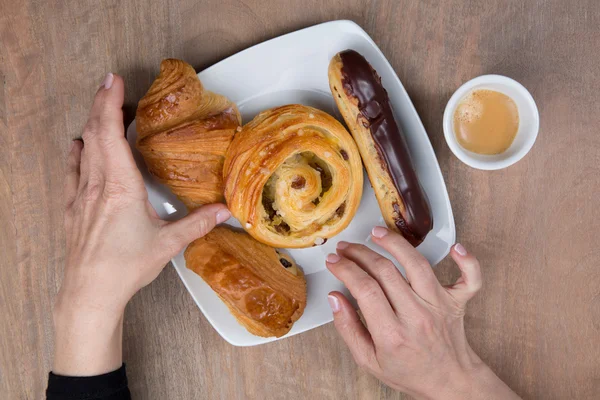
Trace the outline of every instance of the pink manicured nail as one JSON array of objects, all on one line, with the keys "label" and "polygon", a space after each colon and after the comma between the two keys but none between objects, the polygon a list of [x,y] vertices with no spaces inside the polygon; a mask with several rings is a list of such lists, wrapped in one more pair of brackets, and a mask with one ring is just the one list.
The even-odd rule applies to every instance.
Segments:
[{"label": "pink manicured nail", "polygon": [[344,241],[341,241],[337,243],[337,249],[342,249],[340,250],[346,249],[349,245],[349,243]]},{"label": "pink manicured nail", "polygon": [[339,312],[340,308],[340,303],[338,298],[337,300],[337,297],[330,295],[328,295],[328,301],[333,312],[334,313],[335,313]]},{"label": "pink manicured nail", "polygon": [[456,243],[454,246],[455,251],[460,255],[462,256],[466,256],[467,254],[467,252],[465,248],[460,243]]},{"label": "pink manicured nail", "polygon": [[389,233],[388,229],[380,226],[377,226],[373,228],[372,232],[372,236],[376,237],[377,238],[382,238],[388,234]]},{"label": "pink manicured nail", "polygon": [[229,210],[224,209],[226,210],[221,210],[217,213],[216,218],[217,225],[218,224],[222,223],[228,220],[231,216]]},{"label": "pink manicured nail", "polygon": [[114,80],[114,76],[112,73],[108,73],[105,77],[101,85],[102,86],[107,90],[111,88],[112,85]]},{"label": "pink manicured nail", "polygon": [[335,263],[339,262],[341,258],[336,254],[332,253],[327,255],[326,260],[329,263]]}]

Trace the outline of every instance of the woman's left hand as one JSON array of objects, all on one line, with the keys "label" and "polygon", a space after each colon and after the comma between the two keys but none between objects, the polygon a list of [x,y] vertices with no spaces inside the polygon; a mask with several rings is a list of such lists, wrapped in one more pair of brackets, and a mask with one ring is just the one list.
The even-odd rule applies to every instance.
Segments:
[{"label": "woman's left hand", "polygon": [[520,399],[517,395],[488,368],[468,344],[464,327],[464,316],[467,303],[478,291],[482,284],[481,272],[478,260],[458,243],[452,248],[451,255],[461,271],[461,276],[453,285],[443,286],[439,283],[428,261],[402,236],[383,227],[374,227],[371,237],[373,242],[386,250],[406,269],[405,279],[392,261],[362,245],[343,242],[338,243],[337,254],[327,255],[327,268],[344,283],[357,302],[364,317],[365,325],[347,298],[340,292],[330,292],[329,300],[334,314],[335,327],[348,346],[356,362],[367,371],[391,387],[409,394],[416,398],[431,399]]},{"label": "woman's left hand", "polygon": [[121,77],[109,73],[97,92],[83,135],[83,142],[74,140],[69,159],[64,193],[66,201],[65,221],[67,256],[63,282],[56,302],[54,315],[56,335],[54,373],[66,375],[95,375],[111,371],[121,366],[122,318],[126,304],[139,289],[153,281],[172,257],[190,242],[208,233],[215,225],[229,219],[230,213],[223,204],[206,205],[177,222],[166,222],[160,219],[148,201],[148,195],[124,134],[122,108],[124,96],[124,84]]}]

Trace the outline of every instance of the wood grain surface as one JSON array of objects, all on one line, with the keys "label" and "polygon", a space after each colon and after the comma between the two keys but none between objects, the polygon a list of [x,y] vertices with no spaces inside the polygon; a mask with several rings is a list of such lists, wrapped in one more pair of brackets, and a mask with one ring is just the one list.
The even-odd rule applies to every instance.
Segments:
[{"label": "wood grain surface", "polygon": [[[61,199],[66,157],[71,139],[79,136],[96,89],[108,70],[125,76],[127,111],[129,118],[157,72],[162,57],[184,58],[200,70],[255,43],[304,27],[334,19],[352,19],[363,27],[386,55],[411,96],[429,134],[445,178],[453,207],[459,240],[482,261],[485,283],[482,291],[470,304],[466,320],[467,335],[474,349],[518,394],[529,399],[594,399],[600,395],[600,33],[600,4],[596,0],[394,1],[289,0],[284,2],[257,0],[71,2],[59,0],[0,0],[0,399],[42,399],[52,356],[52,305],[61,280],[64,258]],[[136,295],[126,311],[124,352],[134,399],[400,399],[404,398],[358,369],[331,324],[283,341],[252,348],[234,348],[221,339],[198,310],[173,269],[168,266],[156,281]],[[519,163],[503,171],[485,172],[468,168],[452,155],[442,136],[442,115],[446,102],[457,87],[470,78],[487,73],[507,74],[529,88],[540,109],[541,131],[532,152]],[[443,283],[451,282],[458,274],[451,260],[445,260],[435,271]]]}]

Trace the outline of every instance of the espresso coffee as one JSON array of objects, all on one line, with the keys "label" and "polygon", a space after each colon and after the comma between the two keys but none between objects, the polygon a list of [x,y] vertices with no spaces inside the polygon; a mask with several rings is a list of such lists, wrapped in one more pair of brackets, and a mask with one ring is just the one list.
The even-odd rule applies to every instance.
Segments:
[{"label": "espresso coffee", "polygon": [[459,103],[454,114],[454,133],[459,144],[467,150],[478,154],[491,155],[503,153],[510,147],[517,133],[519,126],[519,114],[516,104],[509,96],[493,90],[483,89],[478,89],[467,94]]}]

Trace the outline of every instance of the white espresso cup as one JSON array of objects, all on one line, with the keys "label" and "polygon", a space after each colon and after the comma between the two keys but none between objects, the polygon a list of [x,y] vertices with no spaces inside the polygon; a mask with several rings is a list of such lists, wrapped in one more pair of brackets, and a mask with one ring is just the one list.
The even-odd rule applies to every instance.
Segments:
[{"label": "white espresso cup", "polygon": [[[452,152],[463,162],[471,167],[483,170],[496,170],[508,167],[523,158],[531,149],[537,137],[539,129],[539,115],[537,107],[533,98],[526,88],[513,79],[499,75],[484,75],[475,78],[462,85],[451,97],[445,109],[443,119],[443,127],[445,139]],[[472,91],[482,89],[493,90],[504,94],[511,98],[517,106],[519,117],[519,126],[514,140],[509,148],[502,153],[493,155],[482,155],[467,150],[458,143],[454,129],[454,114],[458,105],[465,96]]]}]

